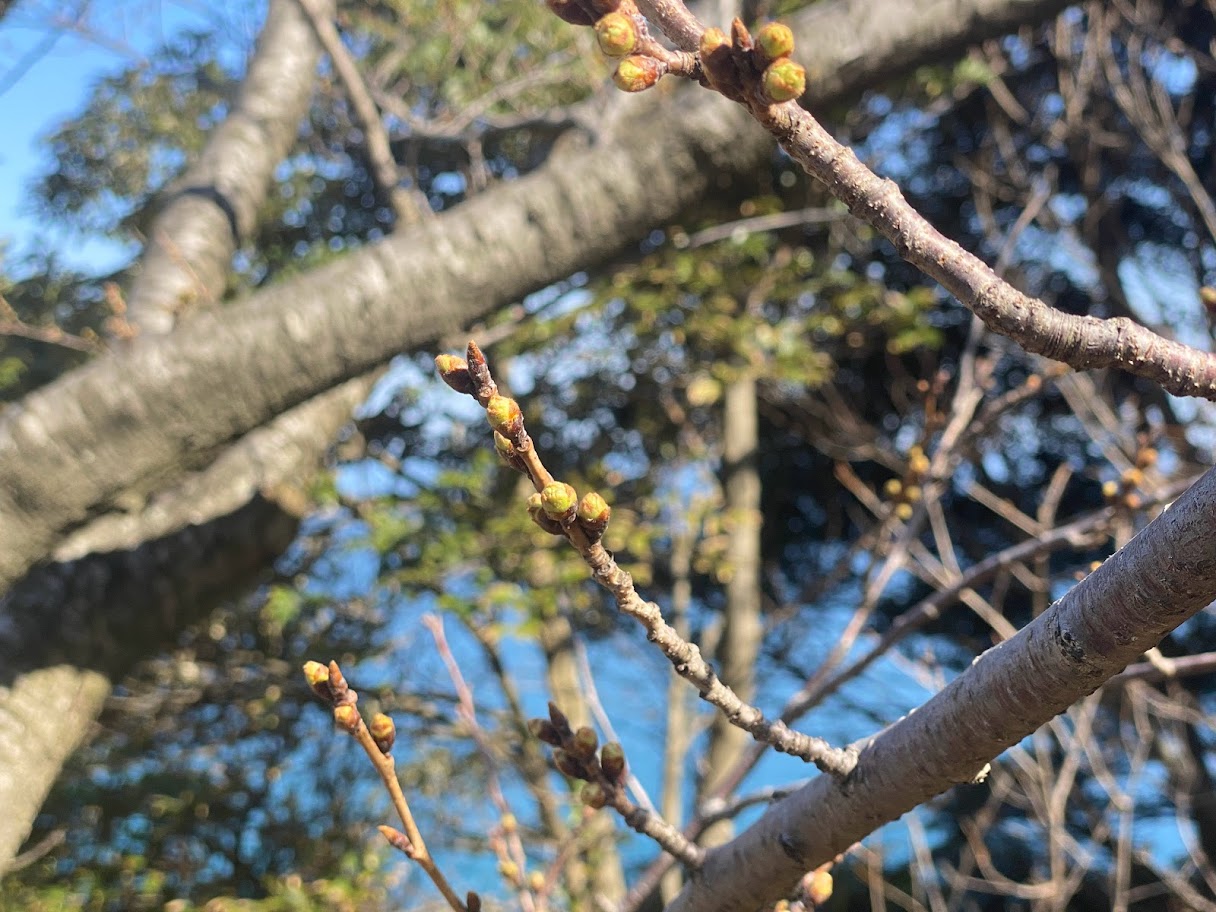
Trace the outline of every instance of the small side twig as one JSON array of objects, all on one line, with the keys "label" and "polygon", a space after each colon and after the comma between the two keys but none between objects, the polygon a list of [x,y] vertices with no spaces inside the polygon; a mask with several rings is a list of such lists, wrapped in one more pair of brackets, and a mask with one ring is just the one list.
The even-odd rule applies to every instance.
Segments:
[{"label": "small side twig", "polygon": [[332,661],[327,665],[310,660],[304,666],[305,677],[314,693],[331,706],[335,723],[358,742],[381,777],[404,828],[404,832],[383,824],[377,828],[390,844],[418,864],[430,878],[454,912],[480,912],[481,902],[477,894],[470,890],[465,901],[461,901],[435,862],[416,823],[395,771],[395,763],[391,751],[395,737],[395,727],[390,717],[377,713],[368,727],[357,707],[358,694],[349,685],[336,662]]}]

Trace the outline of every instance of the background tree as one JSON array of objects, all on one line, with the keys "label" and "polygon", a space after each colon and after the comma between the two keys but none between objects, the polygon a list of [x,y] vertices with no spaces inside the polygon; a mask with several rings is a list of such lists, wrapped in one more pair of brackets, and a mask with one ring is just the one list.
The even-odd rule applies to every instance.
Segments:
[{"label": "background tree", "polygon": [[[346,49],[383,114],[387,143],[370,142],[358,89],[323,64],[320,94],[266,197],[243,210],[191,176],[221,143],[204,145],[198,113],[250,95],[274,34],[268,25],[246,80],[198,64],[205,38],[164,58],[164,76],[101,87],[79,128],[146,153],[108,191],[130,199],[119,221],[92,223],[147,237],[185,290],[149,298],[172,322],[189,308],[219,305],[217,315],[184,319],[162,342],[134,305],[146,275],[107,295],[96,283],[66,282],[64,311],[52,309],[48,278],[6,290],[16,323],[91,340],[139,327],[115,349],[4,417],[10,579],[56,554],[9,591],[5,634],[16,707],[22,700],[90,696],[46,715],[61,748],[10,738],[12,750],[32,748],[25,781],[47,782],[112,682],[166,643],[110,699],[112,736],[93,742],[46,808],[33,848],[51,848],[57,833],[73,835],[20,879],[5,881],[12,904],[57,903],[66,893],[116,908],[227,894],[377,903],[380,863],[361,836],[370,779],[321,734],[325,724],[287,685],[297,659],[318,649],[366,660],[359,688],[384,707],[417,716],[412,788],[431,839],[461,849],[502,840],[496,811],[453,809],[489,759],[452,730],[458,715],[430,641],[409,620],[428,607],[450,612],[449,633],[482,701],[534,859],[553,859],[575,831],[582,847],[564,870],[572,905],[622,889],[599,824],[584,826],[522,732],[539,694],[528,687],[530,661],[576,722],[593,715],[595,700],[579,696],[580,637],[600,677],[667,674],[640,654],[625,669],[599,661],[633,639],[606,612],[571,554],[532,536],[522,511],[507,512],[514,478],[469,453],[447,416],[468,419],[403,362],[338,455],[353,467],[306,492],[322,507],[301,529],[297,478],[367,391],[367,379],[252,426],[399,350],[559,279],[561,283],[493,317],[479,333],[512,362],[506,376],[561,474],[616,494],[613,545],[745,690],[773,707],[803,684],[801,706],[838,742],[864,735],[920,702],[878,700],[897,668],[909,666],[931,690],[1056,597],[1196,470],[1203,422],[1184,428],[1152,386],[1119,377],[1055,377],[981,331],[783,161],[737,116],[698,96],[651,101],[597,95],[563,109],[600,84],[585,36],[530,5],[485,9],[361,6],[341,10]],[[1201,7],[1068,13],[1045,33],[985,46],[958,64],[883,82],[946,49],[1061,4],[977,4],[978,31],[943,31],[929,4],[900,18],[818,3],[797,22],[819,105],[865,86],[884,86],[841,116],[841,128],[924,212],[1060,308],[1145,302],[1129,278],[1146,239],[1172,244],[1194,280],[1187,309],[1148,316],[1178,328],[1200,312],[1198,285],[1210,281],[1211,233],[1201,229],[1210,140],[1190,112],[1204,95],[1210,17]],[[1170,770],[1174,805],[1139,811],[1203,819],[1202,706],[1158,741],[1145,714],[1168,705],[1138,684],[1120,692],[1143,745],[1105,760],[1092,731],[1122,738],[1109,696],[1037,738],[970,821],[965,805],[911,830],[916,862],[857,851],[868,894],[931,906],[1003,891],[1041,904],[1130,902],[1133,888],[1197,902],[1208,888],[1202,847],[1158,842],[1136,855],[1132,823],[1146,796],[1137,783]],[[55,140],[63,164],[44,192],[52,212],[98,220],[90,134],[67,128]],[[699,770],[673,753],[663,806],[679,818],[682,775],[698,778],[700,827],[724,782],[726,759],[756,756],[718,725],[710,729],[717,762]],[[149,197],[210,205],[220,249],[188,251],[145,212]],[[56,473],[68,473],[86,439],[97,465],[71,484],[46,485],[32,428],[83,428],[51,439]],[[9,353],[24,391],[64,367],[26,337]],[[1141,135],[1173,110],[1189,153],[1166,157]],[[245,603],[226,603],[294,541],[273,584]],[[325,45],[324,12],[272,4],[279,22],[313,30]],[[681,689],[670,703],[667,734],[700,745]],[[975,619],[951,619],[948,638],[915,632],[961,600]],[[132,138],[111,135],[114,110],[145,110]],[[57,404],[81,395],[93,412],[50,422]],[[1111,821],[1092,810],[1093,788],[1121,796]],[[106,418],[140,403],[140,438]],[[1184,851],[1196,863],[1179,877],[1151,873]],[[1202,623],[1166,650],[1202,654]],[[372,149],[387,145],[400,172],[392,188]],[[193,265],[200,258],[233,265],[206,282]],[[62,538],[104,499],[120,507]],[[1102,177],[1135,160],[1142,182]],[[625,264],[569,278],[620,251]],[[733,182],[701,199],[714,180],[708,161]],[[343,896],[315,884],[337,868]],[[292,120],[284,104],[251,115]],[[1066,782],[1048,797],[1032,789],[1043,780]],[[878,633],[873,663],[857,644]],[[640,144],[636,123],[663,123]]]}]

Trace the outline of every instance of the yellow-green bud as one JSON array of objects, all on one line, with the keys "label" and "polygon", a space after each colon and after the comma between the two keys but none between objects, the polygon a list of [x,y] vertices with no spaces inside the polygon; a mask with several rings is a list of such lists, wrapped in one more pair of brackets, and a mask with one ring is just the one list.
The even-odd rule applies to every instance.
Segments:
[{"label": "yellow-green bud", "polygon": [[499,862],[499,872],[505,879],[514,885],[518,885],[520,878],[520,871],[518,866],[515,862],[505,859]]},{"label": "yellow-green bud", "polygon": [[640,37],[637,26],[632,16],[626,13],[618,11],[609,13],[596,22],[595,29],[598,44],[605,56],[615,58],[624,57],[632,53],[636,47]]},{"label": "yellow-green bud", "polygon": [[339,727],[352,734],[357,731],[360,719],[358,711],[354,705],[348,703],[344,703],[335,707],[333,711],[334,718]]},{"label": "yellow-green bud", "polygon": [[655,85],[667,71],[666,64],[651,57],[640,55],[630,55],[621,60],[613,77],[614,83],[624,91],[633,93],[643,91]]},{"label": "yellow-green bud", "polygon": [[895,507],[895,514],[898,519],[905,522],[911,519],[914,511],[911,504],[904,502],[900,502]]},{"label": "yellow-green bud", "polygon": [[794,36],[792,30],[787,26],[778,22],[770,22],[763,26],[759,31],[756,37],[756,45],[757,49],[766,61],[774,61],[788,56],[794,51]]},{"label": "yellow-green bud", "polygon": [[703,32],[700,41],[699,51],[702,57],[711,56],[722,48],[729,47],[730,43],[728,36],[722,29],[715,27],[710,27]]},{"label": "yellow-green bud", "polygon": [[762,79],[764,92],[767,98],[776,103],[781,103],[799,98],[806,91],[806,71],[802,65],[788,58],[782,58],[772,63],[765,69]]},{"label": "yellow-green bud", "polygon": [[626,762],[622,746],[616,742],[608,742],[602,748],[600,754],[600,767],[608,778],[619,782],[625,772]]},{"label": "yellow-green bud", "polygon": [[309,661],[304,664],[303,669],[307,682],[314,693],[323,700],[329,701],[333,699],[333,693],[329,685],[329,670],[327,666],[319,662]]},{"label": "yellow-green bud", "polygon": [[599,741],[594,730],[587,726],[583,726],[576,730],[569,751],[580,760],[587,760],[594,756]]},{"label": "yellow-green bud", "polygon": [[522,429],[523,423],[522,413],[516,401],[508,397],[494,395],[489,400],[486,406],[487,418],[492,428],[498,433],[507,438],[512,438],[518,435]]},{"label": "yellow-green bud", "polygon": [[608,798],[606,790],[599,783],[589,782],[582,787],[580,794],[580,798],[583,804],[594,809],[598,809],[602,808],[607,804]]},{"label": "yellow-green bud", "polygon": [[457,392],[474,395],[474,384],[469,372],[468,363],[463,359],[451,354],[441,354],[435,357],[436,367],[445,383]]},{"label": "yellow-green bud", "polygon": [[1200,287],[1200,295],[1201,301],[1208,309],[1216,309],[1216,288],[1206,286]]},{"label": "yellow-green bud", "polygon": [[602,496],[595,492],[587,492],[580,501],[577,510],[577,517],[581,526],[592,541],[597,541],[602,536],[608,525],[611,517],[611,509]]},{"label": "yellow-green bud", "polygon": [[383,713],[375,713],[369,725],[369,731],[381,752],[386,755],[390,753],[395,742],[395,725],[391,717]]},{"label": "yellow-green bud", "polygon": [[516,832],[518,828],[518,822],[515,816],[510,813],[504,813],[500,820],[500,826],[503,832],[509,834]]},{"label": "yellow-green bud", "polygon": [[902,483],[898,478],[891,478],[886,481],[883,488],[885,496],[891,499],[898,497],[902,492],[903,488]]},{"label": "yellow-green bud", "polygon": [[560,482],[554,482],[545,486],[540,495],[544,513],[550,518],[560,521],[567,521],[573,518],[577,505],[577,493],[571,485]]}]

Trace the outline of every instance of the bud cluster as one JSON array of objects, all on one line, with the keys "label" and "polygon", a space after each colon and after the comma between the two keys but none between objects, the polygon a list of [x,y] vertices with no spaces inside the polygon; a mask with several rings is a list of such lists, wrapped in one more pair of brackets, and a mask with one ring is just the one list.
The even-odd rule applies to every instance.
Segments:
[{"label": "bud cluster", "polygon": [[553,759],[555,767],[566,776],[585,782],[580,792],[580,799],[588,807],[599,809],[614,801],[623,786],[626,769],[625,757],[620,743],[610,742],[600,747],[594,730],[586,726],[573,729],[567,718],[555,704],[549,703],[549,719],[533,719],[529,721],[529,730],[534,736],[553,747]]},{"label": "bud cluster", "polygon": [[1108,480],[1102,485],[1102,493],[1108,502],[1122,508],[1134,511],[1143,507],[1145,500],[1143,492],[1146,480],[1146,473],[1154,467],[1158,459],[1158,450],[1146,444],[1142,444],[1136,455],[1135,465],[1122,473],[1118,481]]},{"label": "bud cluster", "polygon": [[[331,707],[334,720],[339,728],[353,735],[357,734],[363,721],[357,707],[358,695],[349,685],[336,661],[331,661],[328,665],[310,660],[303,665],[303,673],[312,692]],[[390,717],[382,713],[375,713],[368,728],[372,738],[382,754],[389,755],[395,740],[395,725]]]}]

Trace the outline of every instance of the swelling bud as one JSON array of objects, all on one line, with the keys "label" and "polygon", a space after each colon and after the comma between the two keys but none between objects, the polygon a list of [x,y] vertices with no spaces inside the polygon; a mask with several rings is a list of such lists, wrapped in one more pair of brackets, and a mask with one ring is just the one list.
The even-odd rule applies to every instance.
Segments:
[{"label": "swelling bud", "polygon": [[769,65],[764,72],[762,82],[765,96],[776,104],[799,98],[806,91],[806,71],[800,64],[788,58],[782,58]]}]

